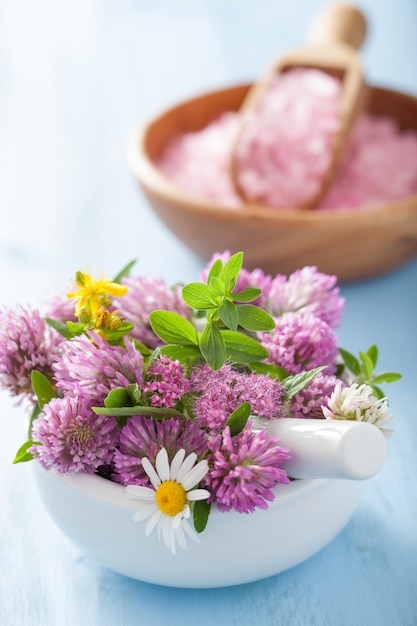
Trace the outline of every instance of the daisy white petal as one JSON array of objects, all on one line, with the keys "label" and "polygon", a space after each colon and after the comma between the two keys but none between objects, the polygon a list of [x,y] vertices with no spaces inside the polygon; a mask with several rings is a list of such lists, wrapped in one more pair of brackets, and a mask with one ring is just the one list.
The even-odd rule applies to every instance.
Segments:
[{"label": "daisy white petal", "polygon": [[144,469],[151,480],[152,488],[139,485],[131,485],[126,488],[127,495],[142,502],[142,507],[133,515],[134,521],[141,521],[149,518],[144,532],[148,536],[156,529],[158,539],[175,555],[177,542],[181,548],[186,548],[186,535],[196,542],[200,542],[198,537],[187,520],[191,517],[190,502],[206,499],[211,495],[207,489],[192,489],[204,477],[208,470],[208,464],[206,460],[196,463],[197,455],[193,452],[185,458],[185,449],[178,450],[174,457],[170,466],[168,454],[163,446],[156,455],[155,468],[146,456],[141,460]]},{"label": "daisy white petal", "polygon": [[168,456],[167,452],[165,448],[161,448],[156,457],[155,465],[156,467],[156,471],[161,481],[162,482],[166,481],[170,479],[170,470]]},{"label": "daisy white petal", "polygon": [[137,511],[135,513],[133,516],[134,521],[140,522],[154,514],[154,513],[159,511],[158,507],[154,504],[149,504],[151,505],[146,505],[141,508]]},{"label": "daisy white petal", "polygon": [[134,499],[147,500],[151,501],[155,499],[155,491],[152,489],[144,486],[136,485],[128,485],[126,488],[126,493],[127,497]]},{"label": "daisy white petal", "polygon": [[201,481],[203,477],[207,474],[208,470],[208,464],[206,460],[202,460],[204,461],[199,462],[195,467],[191,469],[183,479],[182,484],[185,490],[187,491],[193,487]]},{"label": "daisy white petal", "polygon": [[143,468],[150,479],[152,484],[155,489],[158,487],[161,482],[161,481],[157,473],[148,459],[146,457],[142,459],[142,464]]},{"label": "daisy white petal", "polygon": [[176,479],[178,482],[182,483],[182,481],[186,475],[194,465],[197,458],[197,455],[194,453],[190,453],[185,459],[182,464],[182,465],[178,471]]},{"label": "daisy white petal", "polygon": [[170,478],[172,480],[176,480],[178,471],[180,468],[183,462],[186,453],[185,449],[180,449],[175,455],[171,463]]},{"label": "daisy white petal", "polygon": [[187,546],[186,543],[185,535],[184,534],[183,527],[180,525],[175,531],[175,537],[178,544],[181,548],[185,550]]},{"label": "daisy white petal", "polygon": [[187,497],[189,501],[196,501],[201,500],[208,499],[210,495],[209,491],[205,489],[195,489],[187,493]]},{"label": "daisy white petal", "polygon": [[182,528],[185,532],[194,542],[199,543],[200,543],[200,540],[198,536],[189,523],[185,520],[183,520],[182,527]]},{"label": "daisy white petal", "polygon": [[148,536],[150,535],[162,516],[162,513],[157,506],[156,504],[155,506],[155,511],[150,518],[146,526],[145,531],[145,535]]}]

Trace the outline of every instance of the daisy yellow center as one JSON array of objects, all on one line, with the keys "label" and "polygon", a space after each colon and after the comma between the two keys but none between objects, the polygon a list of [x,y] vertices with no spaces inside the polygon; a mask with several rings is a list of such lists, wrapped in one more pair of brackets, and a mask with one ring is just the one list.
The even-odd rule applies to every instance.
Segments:
[{"label": "daisy yellow center", "polygon": [[182,485],[175,481],[165,481],[159,485],[156,491],[156,502],[160,510],[165,514],[171,517],[173,517],[183,510],[187,501],[186,492]]}]

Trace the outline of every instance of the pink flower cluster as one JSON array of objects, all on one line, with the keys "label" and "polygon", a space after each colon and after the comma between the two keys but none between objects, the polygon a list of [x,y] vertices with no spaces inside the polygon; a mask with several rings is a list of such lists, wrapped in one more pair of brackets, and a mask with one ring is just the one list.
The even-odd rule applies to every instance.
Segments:
[{"label": "pink flower cluster", "polygon": [[[210,492],[210,502],[216,503],[221,511],[235,510],[248,513],[258,508],[265,508],[273,498],[273,487],[289,481],[283,465],[290,453],[265,431],[252,431],[250,419],[238,433],[231,434],[228,419],[244,403],[250,403],[252,413],[272,420],[290,416],[324,418],[322,407],[329,407],[328,400],[339,380],[335,375],[338,351],[334,329],[339,325],[344,304],[334,278],[321,273],[315,267],[306,267],[288,276],[270,276],[261,271],[241,271],[235,289],[241,292],[248,286],[262,288],[262,295],[254,302],[273,315],[276,325],[271,332],[258,333],[258,341],[267,349],[266,372],[259,372],[241,364],[227,362],[216,371],[200,358],[180,362],[164,354],[149,322],[149,315],[152,310],[168,309],[193,322],[193,313],[180,298],[179,288],[171,289],[162,281],[140,278],[125,278],[129,293],[114,304],[126,320],[135,326],[131,333],[113,344],[95,332],[89,331],[65,340],[47,324],[38,311],[20,307],[0,311],[0,386],[17,396],[35,400],[31,387],[31,372],[36,369],[49,380],[56,396],[43,406],[40,415],[34,420],[29,451],[45,469],[62,473],[71,472],[97,473],[123,485],[149,485],[149,477],[141,464],[144,457],[154,464],[159,450],[165,448],[170,463],[180,449],[207,461],[209,469],[203,484]],[[301,390],[287,399],[285,382],[267,373],[269,366],[279,366],[290,376],[318,367],[325,368]],[[136,411],[121,417],[108,401],[120,392]],[[220,257],[225,264],[231,255],[227,252],[215,255],[201,275],[205,279],[214,260]],[[61,314],[67,309],[54,300],[54,310]],[[106,414],[97,414],[93,409],[111,406]]]},{"label": "pink flower cluster", "polygon": [[7,389],[11,395],[21,398],[34,399],[31,381],[31,370],[38,370],[47,377],[51,379],[52,371],[52,361],[55,355],[59,353],[63,342],[61,337],[52,331],[40,314],[38,310],[33,310],[27,307],[17,306],[16,308],[8,307],[0,310],[0,388]]}]

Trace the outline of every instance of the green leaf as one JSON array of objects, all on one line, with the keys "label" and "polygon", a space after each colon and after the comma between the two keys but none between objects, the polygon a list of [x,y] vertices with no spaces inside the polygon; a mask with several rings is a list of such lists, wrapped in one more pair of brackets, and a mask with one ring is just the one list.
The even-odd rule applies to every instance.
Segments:
[{"label": "green leaf", "polygon": [[299,373],[293,376],[290,376],[283,380],[282,383],[286,390],[284,400],[287,401],[304,388],[321,370],[325,369],[325,366],[321,366],[311,370]]},{"label": "green leaf", "polygon": [[244,428],[251,414],[251,406],[249,402],[244,402],[232,413],[226,422],[224,426],[229,426],[231,437],[235,436],[241,432]]},{"label": "green leaf", "polygon": [[133,260],[123,267],[113,280],[114,283],[116,283],[120,284],[123,277],[127,276],[129,275],[131,270],[136,263],[136,260]]},{"label": "green leaf", "polygon": [[359,362],[354,355],[347,351],[339,347],[339,351],[344,362],[348,369],[356,376],[360,375],[361,371]]},{"label": "green leaf", "polygon": [[211,277],[208,283],[208,287],[211,293],[212,293],[214,297],[223,296],[226,294],[226,289],[225,285],[223,281],[217,277],[213,276],[214,277]]},{"label": "green leaf", "polygon": [[[110,391],[106,398],[104,402],[105,407],[110,408],[136,406],[140,399],[141,393],[138,385],[132,385],[127,388],[116,388]],[[139,390],[139,394],[137,393]]]},{"label": "green leaf", "polygon": [[230,258],[223,267],[219,274],[219,278],[222,279],[226,287],[227,292],[231,292],[236,284],[240,271],[242,267],[243,259],[243,252],[238,252],[230,257]]},{"label": "green leaf", "polygon": [[216,308],[219,304],[217,298],[213,295],[208,286],[202,283],[194,282],[196,283],[190,283],[184,286],[182,290],[182,296],[186,304],[193,309],[203,310]]},{"label": "green leaf", "polygon": [[228,330],[222,330],[221,333],[225,343],[227,356],[237,363],[249,363],[267,358],[268,352],[260,343],[251,337],[239,332]]},{"label": "green leaf", "polygon": [[386,397],[384,393],[377,385],[372,384],[370,385],[373,391],[373,394],[376,398],[381,400]]},{"label": "green leaf", "polygon": [[32,434],[33,424],[34,422],[40,414],[41,413],[41,409],[39,405],[39,403],[36,403],[33,408],[32,414],[31,414],[29,422],[28,430],[28,434],[29,438],[30,438]]},{"label": "green leaf", "polygon": [[175,409],[171,408],[167,408],[143,406],[131,406],[126,407],[115,407],[111,408],[103,407],[92,407],[92,410],[99,415],[119,417],[138,415],[149,416],[158,419],[164,419],[170,417],[179,416],[184,417],[181,413]]},{"label": "green leaf", "polygon": [[205,500],[198,500],[194,502],[193,511],[193,521],[195,529],[198,533],[203,532],[207,525],[208,519],[210,512],[210,504]]},{"label": "green leaf", "polygon": [[40,372],[34,369],[31,374],[31,381],[33,390],[36,396],[38,401],[39,407],[42,410],[45,404],[49,403],[50,400],[56,396],[55,392],[48,378]]},{"label": "green leaf", "polygon": [[237,306],[232,302],[224,298],[220,304],[218,313],[220,318],[226,326],[228,328],[232,330],[236,331],[238,326],[238,313]]},{"label": "green leaf", "polygon": [[120,344],[124,336],[130,333],[134,326],[133,324],[126,322],[122,322],[121,326],[117,329],[112,330],[106,329],[105,334],[107,342],[111,345],[116,345]]},{"label": "green leaf", "polygon": [[283,368],[279,366],[262,362],[255,362],[253,363],[249,363],[249,367],[254,371],[260,374],[267,374],[272,378],[281,381],[289,377],[289,373]]},{"label": "green leaf", "polygon": [[78,336],[82,335],[85,331],[85,325],[81,323],[69,321],[67,321],[67,326],[71,334],[71,337]]},{"label": "green leaf", "polygon": [[259,307],[251,304],[241,304],[237,306],[240,326],[249,331],[266,331],[271,330],[275,327],[275,323],[272,317],[265,311]]},{"label": "green leaf", "polygon": [[133,342],[134,346],[139,353],[143,356],[147,357],[151,356],[152,352],[153,352],[149,347],[133,338]]},{"label": "green leaf", "polygon": [[372,383],[373,384],[377,383],[375,384],[390,383],[395,382],[401,379],[402,375],[398,373],[392,372],[385,372],[379,374],[373,378]]},{"label": "green leaf", "polygon": [[150,323],[153,330],[157,336],[167,343],[171,343],[179,345],[198,345],[198,337],[197,332],[193,325],[186,319],[176,312],[162,311],[154,311],[150,313]]},{"label": "green leaf", "polygon": [[21,462],[27,462],[31,460],[34,458],[32,453],[28,452],[28,450],[35,442],[31,439],[30,439],[24,443],[19,449],[17,452],[13,461],[13,465]]},{"label": "green leaf", "polygon": [[218,277],[220,273],[223,266],[221,259],[217,259],[212,265],[209,271],[207,279],[207,284],[209,283],[211,278],[214,277]]},{"label": "green leaf", "polygon": [[365,376],[366,380],[371,380],[374,368],[374,364],[371,358],[367,353],[361,352],[359,354],[360,356],[362,367],[361,366],[362,371]]},{"label": "green leaf", "polygon": [[183,365],[187,363],[191,360],[201,356],[200,349],[196,346],[184,346],[168,345],[160,348],[160,353],[174,360],[178,360]]},{"label": "green leaf", "polygon": [[217,326],[207,323],[200,337],[200,349],[204,358],[213,370],[219,370],[225,362],[226,358],[226,351],[223,338]]},{"label": "green leaf", "polygon": [[378,359],[378,349],[376,345],[372,345],[367,351],[367,355],[369,356],[372,361],[374,367],[372,368],[374,369],[376,367]]},{"label": "green leaf", "polygon": [[48,324],[50,326],[60,333],[64,338],[68,340],[72,338],[73,334],[66,323],[61,322],[47,317],[45,320]]},{"label": "green leaf", "polygon": [[261,289],[248,286],[244,291],[237,292],[233,292],[231,295],[234,302],[250,302],[258,298],[262,293]]}]

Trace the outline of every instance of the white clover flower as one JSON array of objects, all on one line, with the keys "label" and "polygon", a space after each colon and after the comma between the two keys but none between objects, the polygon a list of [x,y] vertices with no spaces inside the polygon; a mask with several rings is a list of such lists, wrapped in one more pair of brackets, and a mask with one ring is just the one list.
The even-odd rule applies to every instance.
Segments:
[{"label": "white clover flower", "polygon": [[167,450],[163,448],[156,454],[155,469],[146,457],[142,459],[142,465],[152,484],[152,488],[138,485],[127,485],[125,494],[130,498],[141,501],[142,505],[132,518],[136,521],[142,521],[149,518],[144,532],[148,537],[156,526],[158,537],[175,555],[177,542],[181,548],[186,549],[186,535],[198,543],[199,538],[187,520],[191,515],[189,502],[206,499],[210,496],[210,492],[204,489],[193,489],[208,472],[208,464],[206,460],[201,461],[195,465],[197,454],[191,453],[185,459],[185,450],[181,449],[176,453],[170,467]]},{"label": "white clover flower", "polygon": [[327,406],[322,407],[323,413],[326,419],[341,419],[368,422],[378,427],[388,437],[392,431],[385,426],[392,421],[392,416],[388,407],[388,403],[386,398],[380,399],[374,396],[372,388],[366,384],[359,385],[354,383],[346,387],[339,381],[327,402]]}]

